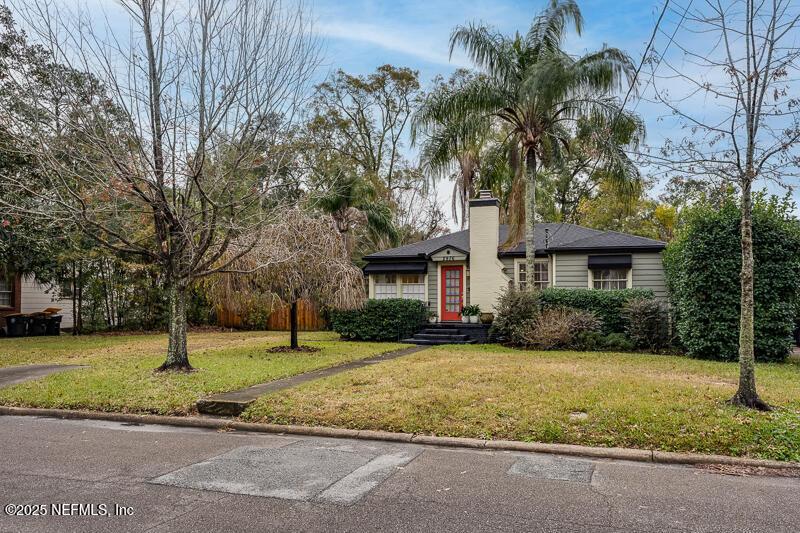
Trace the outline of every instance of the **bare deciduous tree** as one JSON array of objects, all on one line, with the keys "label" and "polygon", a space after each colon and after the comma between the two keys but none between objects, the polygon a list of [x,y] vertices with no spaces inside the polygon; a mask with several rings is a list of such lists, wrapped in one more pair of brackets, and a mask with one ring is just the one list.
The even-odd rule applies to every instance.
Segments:
[{"label": "bare deciduous tree", "polygon": [[[259,305],[273,307],[277,302],[291,305],[291,349],[298,349],[297,302],[304,299],[339,309],[350,309],[360,307],[366,297],[363,274],[352,262],[343,237],[336,229],[334,220],[329,216],[313,217],[297,209],[284,212],[280,221],[264,227],[257,246],[247,255],[237,258],[232,264],[241,274],[210,276],[206,285],[213,300],[234,312],[241,313],[254,297],[260,299]],[[229,253],[234,258],[237,252],[232,249]],[[257,268],[268,263],[270,268]]]},{"label": "bare deciduous tree", "polygon": [[753,278],[754,271],[751,191],[756,180],[772,181],[784,185],[798,176],[800,160],[797,153],[797,145],[800,140],[800,100],[797,95],[800,51],[797,40],[800,17],[800,5],[789,0],[709,0],[677,10],[683,21],[670,40],[679,57],[657,56],[654,64],[663,65],[654,79],[656,100],[668,106],[685,132],[684,138],[670,140],[653,160],[669,172],[734,184],[741,192],[741,305],[739,344],[740,376],[738,391],[730,402],[737,405],[761,409],[770,409],[757,395],[755,377]]},{"label": "bare deciduous tree", "polygon": [[[94,73],[102,86],[87,106],[70,87],[66,76],[61,81],[64,109],[38,105],[38,112],[50,120],[21,120],[11,126],[24,148],[42,162],[44,184],[38,188],[14,176],[3,176],[6,186],[37,198],[36,216],[74,221],[97,242],[123,256],[159,267],[168,291],[170,305],[169,348],[162,370],[190,370],[186,344],[186,300],[189,287],[199,278],[231,270],[231,264],[249,254],[259,241],[261,228],[274,215],[274,176],[262,170],[282,166],[263,162],[286,155],[275,148],[308,93],[309,82],[319,62],[318,47],[302,4],[286,4],[279,0],[200,0],[185,7],[165,0],[122,0],[118,3],[128,17],[131,32],[125,37],[98,23],[98,17],[47,2],[20,2],[16,9],[54,61],[76,72]],[[60,144],[65,130],[81,132],[70,137],[69,158]],[[27,88],[24,72],[13,77],[23,93]],[[31,86],[30,100],[34,105],[39,97]],[[115,122],[107,119],[111,108],[117,116]]]}]

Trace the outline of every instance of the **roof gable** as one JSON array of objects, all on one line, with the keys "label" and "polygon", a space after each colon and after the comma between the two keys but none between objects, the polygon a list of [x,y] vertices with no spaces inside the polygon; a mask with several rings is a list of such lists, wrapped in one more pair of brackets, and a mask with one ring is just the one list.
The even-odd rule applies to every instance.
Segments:
[{"label": "roof gable", "polygon": [[364,257],[365,260],[369,260],[387,258],[414,258],[423,256],[425,257],[439,250],[449,246],[460,249],[466,253],[469,253],[469,230],[463,230],[455,232],[423,241],[399,247],[373,253]]}]

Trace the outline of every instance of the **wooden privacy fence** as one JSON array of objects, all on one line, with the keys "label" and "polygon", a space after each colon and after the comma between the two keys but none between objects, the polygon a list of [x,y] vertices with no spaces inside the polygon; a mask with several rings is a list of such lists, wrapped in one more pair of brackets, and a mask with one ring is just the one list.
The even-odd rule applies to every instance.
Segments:
[{"label": "wooden privacy fence", "polygon": [[[321,314],[317,306],[312,302],[305,300],[300,300],[298,303],[298,329],[301,331],[314,331],[321,330],[326,328],[326,323]],[[271,312],[266,321],[265,329],[270,330],[290,330],[290,305],[284,305],[278,306]],[[218,324],[223,327],[236,328],[242,327],[242,320],[240,316],[228,310],[218,306],[216,310]]]}]

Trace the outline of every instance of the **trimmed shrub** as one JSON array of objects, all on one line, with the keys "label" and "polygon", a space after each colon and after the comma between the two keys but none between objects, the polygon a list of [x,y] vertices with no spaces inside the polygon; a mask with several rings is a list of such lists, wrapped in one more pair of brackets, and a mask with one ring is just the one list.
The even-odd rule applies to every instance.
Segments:
[{"label": "trimmed shrub", "polygon": [[623,313],[623,308],[628,301],[636,299],[653,299],[655,294],[649,289],[599,290],[556,288],[546,288],[539,292],[539,296],[543,310],[549,308],[566,307],[593,312],[602,324],[602,330],[603,334],[616,333],[624,333],[627,321]]},{"label": "trimmed shrub", "polygon": [[528,329],[531,323],[537,316],[539,312],[539,300],[537,292],[520,290],[510,285],[499,298],[495,308],[495,317],[489,335],[492,340],[514,345],[522,344],[522,333]]},{"label": "trimmed shrub", "polygon": [[545,350],[573,347],[577,335],[592,331],[600,330],[600,321],[592,312],[564,307],[543,309],[534,320],[527,323],[520,335],[523,346]]},{"label": "trimmed shrub", "polygon": [[345,311],[332,310],[330,316],[332,329],[346,339],[353,340],[378,341],[393,341],[402,339],[413,335],[421,325],[427,321],[428,311],[424,303],[418,300],[396,299],[389,299],[379,300],[369,299],[362,309]]},{"label": "trimmed shrub", "polygon": [[[740,209],[733,199],[728,199],[722,207],[700,206],[690,211],[684,230],[665,252],[665,270],[676,316],[678,337],[690,357],[738,361],[741,253],[740,234]],[[791,214],[793,208],[788,202],[760,195],[755,198],[753,212],[754,270],[755,355],[759,361],[783,361],[790,352],[800,286],[800,227]]]},{"label": "trimmed shrub", "polygon": [[671,337],[669,311],[666,305],[654,299],[634,299],[626,302],[622,312],[627,321],[625,329],[627,336],[636,348],[648,350],[652,352],[658,352],[667,348],[671,345]]}]

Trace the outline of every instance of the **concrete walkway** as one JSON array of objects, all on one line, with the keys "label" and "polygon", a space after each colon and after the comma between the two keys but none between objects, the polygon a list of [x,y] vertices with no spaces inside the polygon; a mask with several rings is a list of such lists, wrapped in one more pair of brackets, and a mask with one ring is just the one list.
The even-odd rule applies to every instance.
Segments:
[{"label": "concrete walkway", "polygon": [[[25,507],[19,515],[0,512],[0,532],[186,531],[423,532],[652,532],[656,533],[709,532],[798,532],[800,479],[730,476],[690,467],[589,459],[529,453],[455,449],[404,443],[257,434],[100,421],[58,420],[43,418],[0,416],[0,450],[8,450],[0,464],[0,501],[5,505],[43,505],[49,514],[31,517]],[[69,507],[57,517],[53,511],[73,504],[85,507],[104,505],[108,515],[94,516]]]},{"label": "concrete walkway", "polygon": [[429,347],[423,346],[413,346],[411,347],[387,352],[374,357],[354,361],[265,383],[255,385],[241,390],[222,393],[199,400],[196,405],[200,413],[222,416],[238,416],[253,402],[260,396],[296,386],[308,382],[366,366],[379,363],[421,351]]},{"label": "concrete walkway", "polygon": [[15,366],[0,368],[0,388],[6,387],[27,381],[37,379],[55,373],[88,367],[84,365],[21,365]]}]

